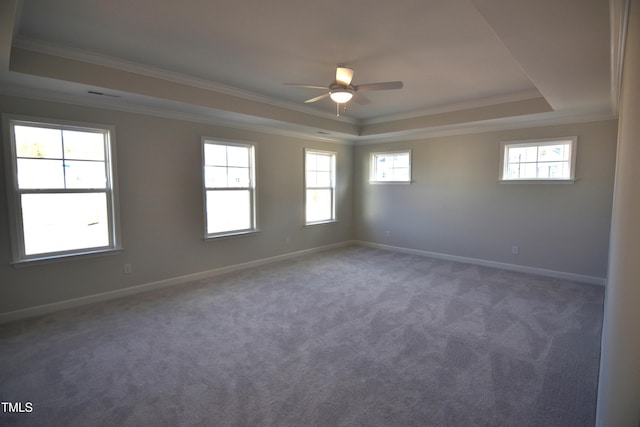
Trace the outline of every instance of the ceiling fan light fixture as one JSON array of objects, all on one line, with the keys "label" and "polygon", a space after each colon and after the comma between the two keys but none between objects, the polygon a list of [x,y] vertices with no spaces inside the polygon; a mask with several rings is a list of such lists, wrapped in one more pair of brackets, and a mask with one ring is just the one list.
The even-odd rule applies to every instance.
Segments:
[{"label": "ceiling fan light fixture", "polygon": [[339,104],[345,103],[352,99],[353,95],[353,91],[349,89],[345,88],[338,88],[340,89],[335,89],[330,91],[330,98],[335,102]]}]

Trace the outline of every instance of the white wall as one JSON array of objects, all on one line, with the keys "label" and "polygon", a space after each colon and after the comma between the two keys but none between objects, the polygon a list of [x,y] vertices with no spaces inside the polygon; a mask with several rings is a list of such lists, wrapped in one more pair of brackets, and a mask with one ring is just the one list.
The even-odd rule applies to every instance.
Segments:
[{"label": "white wall", "polygon": [[[0,159],[3,168],[0,177],[0,314],[23,309],[111,291],[246,262],[350,240],[352,236],[352,147],[309,140],[304,140],[163,118],[10,97],[0,97],[0,112],[116,125],[116,134],[120,208],[124,251],[117,255],[21,267],[11,267],[9,228],[7,216],[4,159]],[[256,144],[258,213],[260,233],[254,235],[205,241],[203,237],[203,215],[201,181],[201,136],[249,141]],[[305,147],[337,151],[337,223],[303,228],[303,151]],[[123,263],[131,263],[132,274],[123,274]]]},{"label": "white wall", "polygon": [[606,291],[597,415],[597,426],[640,427],[640,78],[640,1],[631,1],[623,72],[619,124],[619,134],[611,235],[608,285]]},{"label": "white wall", "polygon": [[[596,278],[606,278],[608,245],[614,170],[617,124],[615,120],[597,122],[435,138],[414,141],[357,146],[355,152],[355,238],[359,240],[424,251],[569,273]],[[498,184],[501,141],[521,140],[578,135],[576,184]],[[414,184],[374,185],[368,183],[370,152],[411,148]],[[511,254],[512,245],[519,245],[520,255]]]}]

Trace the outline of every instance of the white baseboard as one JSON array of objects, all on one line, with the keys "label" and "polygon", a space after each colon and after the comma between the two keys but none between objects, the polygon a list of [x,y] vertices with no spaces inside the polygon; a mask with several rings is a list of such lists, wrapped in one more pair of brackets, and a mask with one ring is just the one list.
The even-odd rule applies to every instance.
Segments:
[{"label": "white baseboard", "polygon": [[443,260],[460,262],[549,277],[604,286],[606,282],[604,278],[575,274],[525,266],[432,252],[362,241],[353,240],[284,254],[247,262],[148,283],[102,293],[52,303],[8,312],[0,314],[0,324],[46,314],[66,309],[98,302],[106,301],[197,280],[204,279],[280,261],[350,245],[357,245],[429,257]]},{"label": "white baseboard", "polygon": [[354,244],[375,248],[429,257],[442,260],[460,262],[512,271],[574,281],[584,283],[605,286],[606,282],[605,278],[577,274],[519,265],[466,257],[406,248],[387,245],[364,241],[353,241]]},{"label": "white baseboard", "polygon": [[109,300],[167,287],[192,281],[214,277],[219,275],[251,268],[263,265],[319,252],[350,245],[358,243],[351,241],[346,241],[338,243],[294,252],[218,268],[210,270],[162,280],[102,293],[42,305],[8,312],[0,314],[0,324],[46,314],[66,309]]}]

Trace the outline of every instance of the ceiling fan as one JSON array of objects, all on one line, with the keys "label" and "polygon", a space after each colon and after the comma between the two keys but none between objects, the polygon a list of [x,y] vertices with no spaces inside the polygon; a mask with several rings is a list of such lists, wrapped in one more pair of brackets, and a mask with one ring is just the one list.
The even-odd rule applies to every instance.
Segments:
[{"label": "ceiling fan", "polygon": [[360,94],[361,92],[383,90],[401,89],[404,84],[400,81],[371,83],[356,85],[351,84],[353,76],[354,70],[350,68],[338,66],[336,70],[336,80],[328,86],[323,86],[306,84],[288,83],[284,83],[287,85],[315,89],[325,90],[328,93],[305,100],[304,103],[311,103],[329,97],[337,104],[337,116],[339,116],[340,110],[340,106],[346,104],[353,98],[355,102],[363,105],[367,104],[371,101]]}]

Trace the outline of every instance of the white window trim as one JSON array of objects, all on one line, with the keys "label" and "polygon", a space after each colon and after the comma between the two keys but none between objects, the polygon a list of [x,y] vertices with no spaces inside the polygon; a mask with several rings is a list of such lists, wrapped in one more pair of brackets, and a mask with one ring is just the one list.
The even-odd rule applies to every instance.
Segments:
[{"label": "white window trim", "polygon": [[[201,168],[202,178],[203,200],[204,236],[204,240],[216,240],[235,237],[252,235],[259,233],[257,213],[258,212],[257,201],[257,184],[256,180],[257,174],[257,149],[256,144],[250,142],[209,137],[201,137],[201,155],[202,163]],[[208,222],[206,194],[208,189],[216,191],[216,188],[207,188],[205,178],[205,147],[206,143],[230,146],[246,147],[250,147],[252,151],[252,155],[250,159],[250,167],[251,171],[250,178],[251,183],[250,187],[218,188],[217,190],[227,190],[248,189],[251,195],[250,199],[251,207],[251,227],[246,229],[218,232],[220,233],[208,233]]]},{"label": "white window trim", "polygon": [[[406,150],[387,151],[381,152],[371,152],[369,158],[369,183],[377,185],[398,184],[411,184],[413,180],[412,149]],[[375,157],[382,155],[393,155],[396,154],[409,154],[409,180],[396,180],[392,181],[376,180],[375,177]]]},{"label": "white window trim", "polygon": [[[48,263],[65,260],[114,254],[123,250],[121,242],[116,153],[116,144],[115,129],[113,125],[53,119],[20,115],[2,114],[5,143],[5,163],[7,186],[7,198],[12,257],[12,263],[16,266],[23,265]],[[109,214],[109,245],[105,247],[87,248],[53,252],[42,254],[26,255],[20,200],[20,196],[24,190],[20,190],[18,186],[16,146],[13,125],[23,124],[60,129],[92,131],[98,130],[106,131],[107,137],[105,155],[105,160],[110,167],[106,171],[107,185],[105,190],[107,194],[107,207]],[[46,193],[50,190],[28,190],[29,193]],[[65,192],[92,192],[80,189]],[[58,189],[50,192],[61,192]]]},{"label": "white window trim", "polygon": [[[320,150],[316,149],[305,148],[303,152],[303,180],[304,184],[303,201],[303,208],[304,226],[312,226],[325,224],[336,223],[337,221],[336,197],[337,181],[337,153],[333,151]],[[306,163],[307,153],[314,153],[332,156],[332,174],[331,179],[332,183],[332,187],[312,187],[310,188],[325,189],[331,189],[331,205],[332,218],[327,220],[313,221],[307,221],[306,215],[307,199],[307,167]]]},{"label": "white window trim", "polygon": [[[577,144],[577,136],[566,136],[564,137],[545,138],[514,141],[505,141],[501,143],[500,150],[500,165],[498,182],[504,184],[572,184],[576,182],[575,174],[576,170]],[[510,146],[517,146],[521,147],[534,146],[554,145],[565,141],[570,141],[570,157],[569,161],[570,169],[570,178],[539,178],[505,179],[506,169],[508,165],[507,158],[507,148]]]}]

